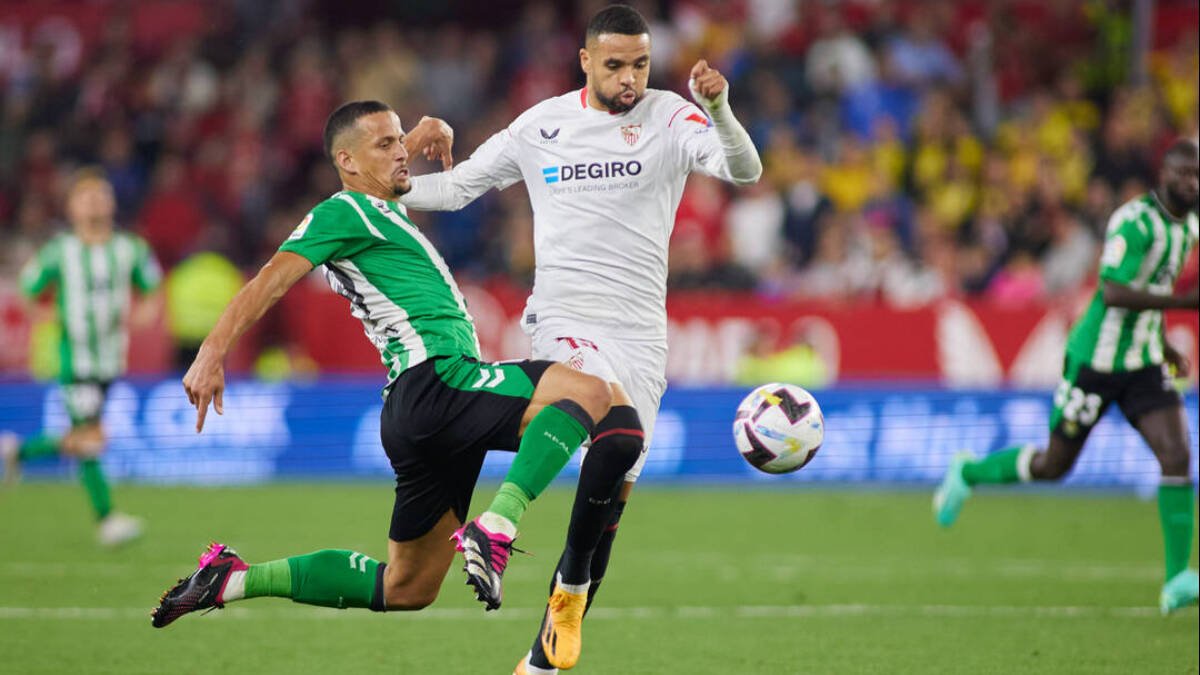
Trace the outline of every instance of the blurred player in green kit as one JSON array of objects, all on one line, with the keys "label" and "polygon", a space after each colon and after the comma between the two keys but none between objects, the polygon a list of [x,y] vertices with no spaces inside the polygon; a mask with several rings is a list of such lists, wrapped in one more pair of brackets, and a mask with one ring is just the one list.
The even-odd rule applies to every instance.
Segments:
[{"label": "blurred player in green kit", "polygon": [[[140,536],[140,520],[114,510],[109,485],[98,458],[107,445],[101,419],[108,388],[113,380],[125,374],[129,323],[146,324],[153,320],[158,308],[157,298],[147,297],[157,291],[162,273],[146,242],[135,235],[114,229],[115,199],[111,185],[100,170],[83,169],[72,178],[68,191],[66,210],[71,229],[47,242],[21,271],[20,290],[32,300],[51,293],[55,299],[56,319],[60,333],[60,387],[71,425],[65,435],[40,434],[21,440],[11,433],[0,434],[0,456],[4,461],[6,481],[14,480],[24,460],[65,454],[79,459],[80,479],[98,522],[98,542],[113,547]],[[133,290],[143,295],[134,307]]]},{"label": "blurred player in green kit", "polygon": [[1061,480],[1073,467],[1092,429],[1114,402],[1154,453],[1162,470],[1157,502],[1164,541],[1165,577],[1159,605],[1164,615],[1197,602],[1200,584],[1196,571],[1188,568],[1195,517],[1195,495],[1190,476],[1191,445],[1181,398],[1173,385],[1170,369],[1182,377],[1189,369],[1188,359],[1164,340],[1163,310],[1200,308],[1198,289],[1174,290],[1186,257],[1198,242],[1199,165],[1196,141],[1183,139],[1173,143],[1164,155],[1157,187],[1121,206],[1110,218],[1100,264],[1098,289],[1084,313],[1075,323],[1068,337],[1062,380],[1055,393],[1049,444],[1043,450],[1031,445],[1001,449],[979,460],[967,453],[956,456],[934,498],[935,518],[945,528],[953,524],[974,485]]}]

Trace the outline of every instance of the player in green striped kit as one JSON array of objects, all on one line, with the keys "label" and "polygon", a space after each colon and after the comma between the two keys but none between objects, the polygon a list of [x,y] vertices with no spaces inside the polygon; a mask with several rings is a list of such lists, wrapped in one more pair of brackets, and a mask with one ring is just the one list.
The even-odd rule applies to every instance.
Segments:
[{"label": "player in green striped kit", "polygon": [[[324,143],[345,188],[314,208],[252,281],[239,292],[202,345],[183,383],[197,411],[197,431],[202,430],[209,402],[223,414],[224,358],[238,337],[298,280],[319,265],[333,289],[347,299],[388,372],[381,418],[381,440],[397,479],[385,562],[357,552],[332,548],[251,566],[225,545],[213,543],[194,572],[163,595],[151,623],[160,628],[191,612],[259,596],[286,597],[303,604],[383,610],[418,610],[434,602],[457,548],[463,554],[468,582],[490,610],[501,605],[501,581],[523,511],[548,485],[611,406],[612,394],[606,381],[549,361],[481,362],[475,328],[462,295],[442,258],[395,200],[410,189],[407,161],[410,151],[440,156],[448,167],[451,132],[440,120],[424,120],[406,136],[394,111],[378,101],[347,102],[328,118]],[[467,522],[470,499],[487,450],[516,450],[514,463],[484,515]]]},{"label": "player in green striped kit", "polygon": [[130,313],[137,324],[152,321],[159,302],[146,296],[134,307],[132,303],[132,290],[145,294],[155,293],[161,279],[160,269],[145,241],[130,233],[114,230],[115,200],[111,185],[99,170],[80,170],[68,190],[67,214],[73,229],[50,240],[23,269],[20,280],[22,292],[32,299],[52,290],[56,303],[56,318],[60,332],[60,386],[72,427],[65,435],[39,434],[19,442],[11,433],[0,437],[0,455],[4,456],[7,479],[15,478],[21,461],[64,454],[79,458],[81,480],[99,524],[97,537],[103,545],[117,545],[140,535],[139,520],[113,510],[109,487],[98,458],[106,444],[101,418],[108,385],[125,372]]},{"label": "player in green striped kit", "polygon": [[1137,429],[1161,465],[1158,505],[1165,550],[1165,581],[1159,599],[1163,614],[1197,602],[1200,584],[1196,571],[1188,568],[1195,520],[1195,493],[1190,477],[1190,441],[1181,398],[1172,385],[1171,368],[1179,375],[1187,374],[1190,363],[1164,339],[1163,310],[1200,308],[1198,289],[1175,293],[1174,286],[1187,255],[1197,243],[1200,162],[1194,140],[1178,140],[1165,152],[1157,188],[1121,206],[1110,219],[1099,271],[1099,287],[1083,316],[1074,324],[1068,339],[1062,380],[1055,393],[1049,444],[1044,450],[1031,446],[1005,448],[978,460],[966,453],[956,456],[934,498],[936,521],[946,528],[954,523],[973,485],[1060,480],[1071,470],[1090,432],[1110,404],[1116,403],[1130,423]]}]

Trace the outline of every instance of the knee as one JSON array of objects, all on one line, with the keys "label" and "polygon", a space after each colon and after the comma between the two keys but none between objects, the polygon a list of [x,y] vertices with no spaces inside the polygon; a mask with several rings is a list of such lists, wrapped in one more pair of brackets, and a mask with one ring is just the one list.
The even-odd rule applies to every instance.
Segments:
[{"label": "knee", "polygon": [[594,376],[581,373],[572,387],[567,397],[575,401],[596,421],[602,420],[608,413],[612,405],[612,394],[610,386],[602,379]]},{"label": "knee", "polygon": [[103,429],[97,425],[88,425],[71,430],[62,440],[62,450],[69,455],[85,459],[96,458],[102,454],[106,440]]},{"label": "knee", "polygon": [[628,472],[636,463],[643,449],[643,440],[641,436],[633,436],[622,433],[618,433],[603,438],[593,445],[589,452],[589,457],[595,457],[619,469],[622,474]]},{"label": "knee", "polygon": [[615,466],[619,466],[622,474],[632,468],[640,456],[644,446],[644,435],[640,420],[634,408],[630,406],[613,406],[603,420],[597,425],[593,438],[593,444],[589,454]]}]

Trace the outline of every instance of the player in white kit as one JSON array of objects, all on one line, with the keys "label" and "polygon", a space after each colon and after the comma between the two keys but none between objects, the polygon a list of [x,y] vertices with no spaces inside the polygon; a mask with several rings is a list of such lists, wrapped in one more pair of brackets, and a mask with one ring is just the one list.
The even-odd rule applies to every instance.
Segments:
[{"label": "player in white kit", "polygon": [[533,358],[560,361],[613,383],[614,404],[608,416],[597,425],[583,463],[564,553],[557,569],[540,635],[515,672],[541,675],[574,666],[580,654],[580,624],[606,569],[616,528],[628,495],[641,470],[666,383],[667,326],[665,305],[668,243],[687,176],[694,170],[737,184],[754,184],[763,172],[758,153],[728,105],[728,82],[702,59],[692,69],[688,88],[703,109],[670,91],[648,90],[650,39],[647,22],[628,5],[613,5],[599,11],[589,23],[579,61],[588,81],[585,88],[537,103],[451,171],[414,177],[411,190],[401,201],[411,209],[458,210],[490,189],[525,182],[533,207],[536,268],[534,287],[521,321],[531,338]]}]

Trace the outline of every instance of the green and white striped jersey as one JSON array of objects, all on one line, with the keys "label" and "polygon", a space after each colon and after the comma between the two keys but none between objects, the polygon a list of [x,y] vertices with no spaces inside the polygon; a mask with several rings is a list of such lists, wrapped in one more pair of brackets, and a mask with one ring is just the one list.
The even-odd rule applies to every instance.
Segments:
[{"label": "green and white striped jersey", "polygon": [[1183,222],[1172,218],[1151,192],[1125,203],[1115,211],[1108,223],[1104,250],[1100,261],[1099,278],[1101,283],[1084,314],[1073,327],[1068,338],[1067,350],[1070,355],[1100,372],[1125,372],[1161,364],[1163,360],[1163,313],[1159,310],[1136,311],[1104,305],[1102,286],[1104,281],[1111,281],[1136,289],[1166,296],[1173,293],[1174,285],[1189,252],[1196,244],[1199,235],[1197,213],[1189,213]]},{"label": "green and white striped jersey", "polygon": [[131,302],[131,287],[145,293],[157,288],[161,280],[161,270],[146,242],[137,236],[126,232],[115,232],[105,243],[87,244],[73,233],[61,233],[44,245],[22,270],[20,280],[22,292],[29,297],[37,296],[51,286],[55,288],[58,321],[60,329],[60,381],[67,382],[86,380],[111,380],[125,373],[128,342],[127,317]]},{"label": "green and white striped jersey", "polygon": [[315,207],[278,249],[300,254],[316,266],[324,265],[324,273],[332,289],[350,301],[352,314],[362,322],[368,339],[376,346],[388,371],[389,385],[404,371],[434,356],[467,356],[479,359],[479,346],[474,324],[463,297],[447,265],[431,243],[406,216],[402,205],[355,192],[340,191]]}]

